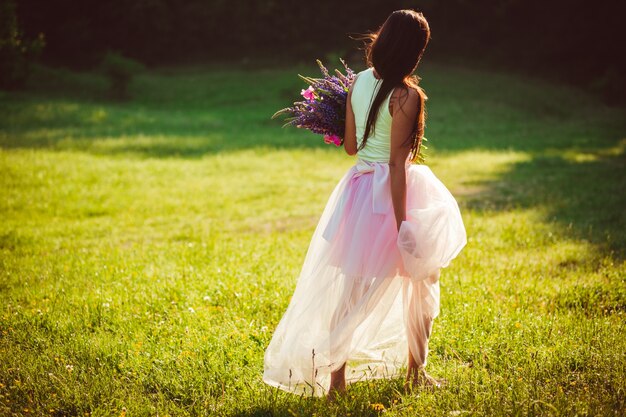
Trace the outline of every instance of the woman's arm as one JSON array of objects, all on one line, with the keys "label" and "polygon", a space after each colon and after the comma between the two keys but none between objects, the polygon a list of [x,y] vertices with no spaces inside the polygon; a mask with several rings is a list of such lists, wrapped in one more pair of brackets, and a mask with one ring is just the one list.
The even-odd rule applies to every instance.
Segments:
[{"label": "woman's arm", "polygon": [[357,151],[356,129],[354,113],[352,109],[351,102],[352,91],[354,86],[356,82],[356,77],[349,90],[346,103],[346,115],[345,126],[344,149],[348,155],[355,155]]},{"label": "woman's arm", "polygon": [[418,114],[419,98],[417,91],[409,88],[396,88],[392,94],[392,107],[393,111],[391,133],[391,147],[389,164],[390,174],[391,195],[397,227],[399,231],[402,221],[406,220],[406,175],[405,166],[411,147],[411,143],[410,136],[412,135]]}]

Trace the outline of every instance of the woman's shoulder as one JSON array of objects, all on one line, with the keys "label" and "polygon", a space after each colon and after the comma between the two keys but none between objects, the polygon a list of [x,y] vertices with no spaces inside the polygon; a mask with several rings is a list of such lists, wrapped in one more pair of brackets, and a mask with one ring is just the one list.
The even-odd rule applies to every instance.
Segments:
[{"label": "woman's shoulder", "polygon": [[391,99],[397,101],[404,103],[405,102],[411,103],[419,101],[419,93],[416,89],[402,85],[394,88],[391,94]]},{"label": "woman's shoulder", "polygon": [[406,113],[412,114],[413,112],[417,112],[419,105],[419,93],[416,89],[403,85],[404,86],[395,87],[391,93],[390,102],[390,108],[392,115],[395,109],[402,109]]},{"label": "woman's shoulder", "polygon": [[394,88],[392,94],[396,99],[400,98],[403,100],[408,100],[410,101],[419,99],[419,93],[416,89],[409,86],[403,85]]}]

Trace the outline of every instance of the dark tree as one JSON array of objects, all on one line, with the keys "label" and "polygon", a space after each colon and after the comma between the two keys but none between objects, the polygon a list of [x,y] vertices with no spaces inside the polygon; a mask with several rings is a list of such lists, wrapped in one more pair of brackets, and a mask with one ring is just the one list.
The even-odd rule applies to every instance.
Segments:
[{"label": "dark tree", "polygon": [[265,57],[280,60],[304,59],[310,62],[327,53],[353,49],[355,45],[347,35],[377,28],[390,11],[404,7],[416,8],[425,12],[431,24],[433,36],[428,52],[431,56],[460,58],[513,68],[532,73],[550,73],[588,86],[592,80],[618,89],[626,69],[626,55],[622,51],[625,36],[621,27],[620,7],[616,0],[593,3],[581,0],[481,0],[423,0],[418,2],[402,0],[363,0],[300,2],[288,0],[187,0],[183,2],[172,0],[83,0],[79,2],[68,0],[19,0],[17,14],[27,36],[33,37],[43,31],[48,41],[44,57],[50,63],[87,67],[97,65],[106,50],[117,50],[127,56],[149,64]]}]

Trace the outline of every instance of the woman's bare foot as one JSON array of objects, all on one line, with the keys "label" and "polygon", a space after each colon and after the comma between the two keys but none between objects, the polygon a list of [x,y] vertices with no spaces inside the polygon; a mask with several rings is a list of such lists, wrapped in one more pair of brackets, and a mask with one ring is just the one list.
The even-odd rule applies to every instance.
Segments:
[{"label": "woman's bare foot", "polygon": [[434,389],[435,388],[440,388],[445,385],[447,381],[444,379],[437,379],[431,376],[427,373],[423,367],[414,368],[413,366],[408,369],[405,385],[404,384],[405,390],[410,390],[414,387],[420,386]]},{"label": "woman's bare foot", "polygon": [[345,382],[342,386],[334,387],[331,386],[328,393],[326,397],[328,401],[334,401],[338,398],[337,397],[346,392]]},{"label": "woman's bare foot", "polygon": [[331,379],[330,388],[326,398],[330,401],[334,401],[338,396],[346,391],[345,374],[345,362],[343,366],[336,371],[331,373]]}]

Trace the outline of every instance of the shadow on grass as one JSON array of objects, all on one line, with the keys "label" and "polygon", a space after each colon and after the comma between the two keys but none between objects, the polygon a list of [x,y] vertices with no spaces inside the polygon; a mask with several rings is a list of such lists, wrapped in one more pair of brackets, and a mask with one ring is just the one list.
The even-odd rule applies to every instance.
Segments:
[{"label": "shadow on grass", "polygon": [[[246,71],[239,69],[184,68],[151,71],[137,78],[132,87],[133,100],[121,104],[107,100],[107,82],[97,73],[80,73],[40,67],[35,73],[28,90],[22,93],[0,94],[0,147],[7,149],[29,149],[76,150],[90,153],[155,158],[198,158],[212,154],[260,147],[277,149],[326,147],[318,136],[293,128],[281,129],[281,121],[269,118],[275,111],[300,98],[299,91],[305,85],[295,74],[317,74],[318,68],[308,67]],[[547,149],[593,148],[598,149],[614,146],[616,135],[625,132],[625,109],[610,109],[595,103],[582,92],[504,74],[493,74],[461,68],[438,67],[437,63],[426,65],[422,72],[429,95],[428,145],[439,151],[458,152],[473,149],[506,150],[510,149],[527,152],[542,152]]]},{"label": "shadow on grass", "polygon": [[486,189],[473,195],[466,197],[466,204],[469,208],[483,212],[492,211],[504,211],[538,207],[545,210],[545,221],[557,223],[570,237],[591,242],[605,253],[611,253],[619,259],[624,259],[626,255],[626,177],[626,138],[609,154],[595,153],[568,157],[568,154],[550,155],[535,154],[530,160],[514,164],[496,180],[486,183]]},{"label": "shadow on grass", "polygon": [[[486,191],[467,197],[469,207],[478,210],[508,210],[514,207],[544,207],[547,219],[560,224],[575,237],[588,240],[623,257],[626,244],[624,210],[626,206],[624,142],[618,143],[626,134],[625,109],[610,109],[587,100],[583,93],[541,84],[534,85],[516,77],[434,66],[425,70],[424,79],[429,81],[429,145],[443,153],[454,153],[477,149],[522,151],[531,155],[530,161],[515,164],[494,181],[486,184]],[[0,96],[0,148],[72,150],[96,154],[154,158],[198,158],[212,154],[246,149],[325,148],[319,136],[291,128],[282,130],[279,121],[270,119],[271,113],[297,99],[302,83],[294,74],[298,72],[315,74],[316,68],[262,71],[254,72],[196,69],[148,73],[137,79],[133,91],[136,98],[128,103],[114,103],[102,99],[107,84],[97,75],[41,70],[29,92]]]},{"label": "shadow on grass", "polygon": [[126,102],[116,102],[106,99],[106,81],[96,74],[77,74],[65,71],[40,68],[29,89],[21,93],[0,94],[0,149],[30,149],[75,150],[87,153],[155,158],[200,158],[206,155],[252,148],[320,148],[325,147],[319,136],[293,129],[281,129],[281,121],[270,119],[273,113],[298,98],[302,83],[292,71],[261,71],[252,77],[250,73],[239,71],[182,70],[178,73],[169,71],[149,73],[138,78],[133,87],[133,99]]}]

